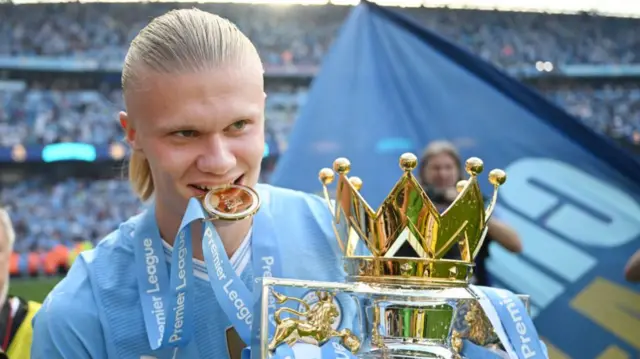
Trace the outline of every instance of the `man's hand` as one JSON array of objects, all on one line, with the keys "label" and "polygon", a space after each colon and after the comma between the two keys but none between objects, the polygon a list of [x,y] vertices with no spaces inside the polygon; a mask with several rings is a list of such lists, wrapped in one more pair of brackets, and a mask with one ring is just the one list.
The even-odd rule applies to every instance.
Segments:
[{"label": "man's hand", "polygon": [[625,268],[625,279],[630,282],[635,283],[640,282],[640,249],[629,259]]}]

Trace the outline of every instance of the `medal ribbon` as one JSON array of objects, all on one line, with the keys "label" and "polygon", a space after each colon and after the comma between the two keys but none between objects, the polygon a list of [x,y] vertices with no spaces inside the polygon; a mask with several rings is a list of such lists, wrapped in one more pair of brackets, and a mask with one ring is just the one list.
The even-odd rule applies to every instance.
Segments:
[{"label": "medal ribbon", "polygon": [[[155,219],[155,210],[153,206],[144,214],[139,227],[134,234],[135,267],[139,285],[139,293],[150,347],[154,350],[169,347],[184,347],[193,338],[194,300],[193,290],[194,282],[192,257],[191,225],[198,222],[203,223],[202,238],[203,251],[209,279],[218,303],[244,342],[250,343],[251,328],[253,316],[250,308],[253,304],[252,294],[235,272],[231,265],[219,235],[205,213],[200,202],[194,197],[189,202],[174,244],[170,274],[165,261],[162,243]],[[263,276],[280,276],[281,272],[275,227],[267,210],[260,210],[254,217],[254,232],[259,234],[258,240],[252,240],[253,273],[259,273]],[[274,331],[274,323],[271,323],[270,331]]]},{"label": "medal ribbon", "polygon": [[482,308],[496,331],[497,334],[510,357],[521,359],[547,359],[548,355],[544,343],[540,340],[536,329],[522,301],[519,297],[507,290],[495,288],[478,286],[471,286],[471,289],[479,295]]}]

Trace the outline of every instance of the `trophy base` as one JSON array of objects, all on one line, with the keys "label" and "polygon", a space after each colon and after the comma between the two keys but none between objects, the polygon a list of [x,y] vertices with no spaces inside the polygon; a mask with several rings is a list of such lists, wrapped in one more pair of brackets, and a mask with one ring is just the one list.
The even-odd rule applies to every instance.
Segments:
[{"label": "trophy base", "polygon": [[368,352],[356,355],[360,359],[426,359],[460,359],[461,357],[447,348],[435,346],[414,346],[400,343],[396,345],[388,345],[383,349],[375,349]]},{"label": "trophy base", "polygon": [[[321,341],[333,338],[358,358],[367,359],[411,359],[426,358],[449,359],[465,359],[460,353],[463,338],[483,347],[500,343],[490,322],[486,317],[475,294],[467,287],[416,287],[387,284],[318,282],[273,278],[260,278],[256,292],[261,293],[256,312],[261,324],[254,327],[256,340],[252,345],[256,359],[270,359],[270,349],[286,342],[303,340],[308,337]],[[294,290],[317,291],[314,303],[281,294],[284,289]],[[280,318],[274,335],[269,337],[269,307],[275,309],[275,317]],[[346,326],[334,326],[336,317],[343,312],[350,314]],[[298,312],[278,305],[292,301],[298,308]],[[281,316],[293,312],[296,316]]]}]

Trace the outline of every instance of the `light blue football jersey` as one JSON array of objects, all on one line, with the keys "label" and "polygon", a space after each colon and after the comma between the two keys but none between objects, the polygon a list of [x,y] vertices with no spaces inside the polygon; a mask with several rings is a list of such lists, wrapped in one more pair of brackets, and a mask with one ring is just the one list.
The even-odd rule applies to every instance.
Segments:
[{"label": "light blue football jersey", "polygon": [[[75,262],[66,277],[51,291],[33,322],[34,330],[32,358],[98,359],[107,358],[119,359],[184,358],[196,359],[180,349],[175,357],[173,349],[151,350],[146,332],[135,272],[133,241],[136,228],[144,216],[139,215],[127,221],[97,245],[95,249],[82,253]],[[261,211],[270,211],[279,245],[283,278],[343,282],[345,274],[342,268],[341,254],[333,231],[331,214],[324,200],[317,196],[262,184],[257,186],[262,200]],[[204,265],[194,260],[195,290],[195,323],[186,324],[194,326],[194,335],[189,349],[202,359],[215,358],[240,359],[239,338],[219,305],[206,275]],[[240,248],[231,259],[232,264],[249,290],[253,290],[253,268],[249,257],[252,251]],[[357,316],[355,304],[346,297],[338,296],[340,315],[335,327],[352,328]],[[291,296],[310,298],[314,295],[301,288],[286,293]],[[253,228],[250,241],[261,241],[261,235]],[[171,256],[166,252],[167,262]]]}]

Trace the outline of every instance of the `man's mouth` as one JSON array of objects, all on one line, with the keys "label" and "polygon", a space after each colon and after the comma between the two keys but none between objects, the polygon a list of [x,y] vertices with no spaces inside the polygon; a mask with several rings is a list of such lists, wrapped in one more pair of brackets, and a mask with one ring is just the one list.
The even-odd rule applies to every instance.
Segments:
[{"label": "man's mouth", "polygon": [[216,188],[226,185],[242,185],[243,181],[244,175],[241,175],[241,176],[237,178],[233,181],[229,183],[223,184],[209,185],[211,184],[191,184],[188,186],[199,192],[198,195],[203,195],[207,193],[213,189]]}]

